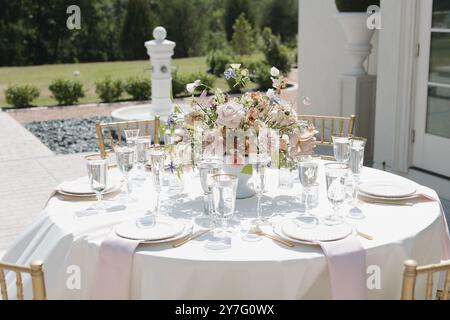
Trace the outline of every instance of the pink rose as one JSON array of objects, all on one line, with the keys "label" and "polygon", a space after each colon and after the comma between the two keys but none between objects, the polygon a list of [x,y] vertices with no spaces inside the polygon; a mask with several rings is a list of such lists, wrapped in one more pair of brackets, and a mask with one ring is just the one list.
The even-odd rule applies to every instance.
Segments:
[{"label": "pink rose", "polygon": [[313,132],[312,133],[307,131],[302,134],[300,132],[297,128],[290,137],[290,141],[289,146],[290,144],[289,152],[292,158],[296,159],[300,157],[300,156],[311,155],[314,153],[316,139]]},{"label": "pink rose", "polygon": [[228,128],[233,129],[238,129],[242,121],[245,116],[245,108],[240,104],[232,101],[218,106],[217,111],[218,116],[217,120],[217,124],[222,125]]}]

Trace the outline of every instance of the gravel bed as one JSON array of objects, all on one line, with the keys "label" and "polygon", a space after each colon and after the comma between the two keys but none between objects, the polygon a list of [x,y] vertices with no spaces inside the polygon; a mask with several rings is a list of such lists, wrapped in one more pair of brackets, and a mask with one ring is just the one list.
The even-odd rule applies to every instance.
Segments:
[{"label": "gravel bed", "polygon": [[99,120],[103,122],[111,122],[113,117],[93,117],[91,118],[82,118],[34,122],[28,123],[23,126],[32,133],[46,146],[57,154],[70,154],[86,152],[94,152],[98,151],[98,141],[95,129],[95,123]]}]

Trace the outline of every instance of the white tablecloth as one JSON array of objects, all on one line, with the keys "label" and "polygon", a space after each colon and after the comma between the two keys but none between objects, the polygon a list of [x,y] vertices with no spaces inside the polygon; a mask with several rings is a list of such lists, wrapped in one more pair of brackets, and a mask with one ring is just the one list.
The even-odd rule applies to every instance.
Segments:
[{"label": "white tablecloth", "polygon": [[[293,250],[267,239],[257,242],[245,242],[238,233],[233,239],[231,249],[219,252],[205,249],[203,238],[174,249],[169,245],[140,245],[134,257],[132,273],[131,297],[137,299],[330,299],[330,288],[326,259],[318,246],[297,245]],[[4,256],[5,261],[27,265],[32,259],[39,259],[44,261],[48,299],[90,299],[97,258],[100,244],[116,224],[126,220],[148,208],[153,208],[155,196],[149,179],[146,184],[135,190],[134,195],[139,201],[130,207],[128,212],[122,211],[100,215],[80,217],[76,214],[90,206],[91,202],[72,202],[53,197],[38,218],[16,241]],[[374,237],[373,241],[359,238],[367,253],[368,277],[373,289],[369,291],[369,299],[399,299],[401,292],[403,261],[412,257],[422,264],[439,262],[443,251],[441,236],[445,227],[438,202],[417,203],[412,207],[375,205],[365,203],[360,206],[367,217],[360,221],[350,221],[361,231]],[[202,193],[198,177],[186,176],[184,191],[171,194],[172,212],[178,217],[190,219],[193,212],[200,212],[202,207]],[[294,198],[301,190],[297,183],[292,190],[278,190],[277,185],[277,172],[270,170],[268,176],[269,181],[263,207],[265,213],[280,213],[294,211],[298,205]],[[379,180],[408,181],[402,177],[365,167],[361,181]],[[320,203],[315,212],[322,215],[332,210],[326,198],[324,173],[321,167],[319,176],[320,188]],[[237,217],[255,217],[255,198],[237,201]],[[438,198],[433,190],[417,185],[419,191]],[[13,295],[15,283],[11,274],[7,279]],[[379,288],[377,288],[377,276],[369,278],[374,272],[379,274]],[[30,283],[25,279],[28,295]],[[418,287],[423,287],[423,281],[418,281]]]}]

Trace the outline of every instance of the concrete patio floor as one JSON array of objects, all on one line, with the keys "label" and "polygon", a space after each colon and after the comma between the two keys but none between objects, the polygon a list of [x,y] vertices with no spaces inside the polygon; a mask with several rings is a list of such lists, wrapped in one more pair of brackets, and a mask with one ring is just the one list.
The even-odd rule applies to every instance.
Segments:
[{"label": "concrete patio floor", "polygon": [[[0,176],[1,180],[0,191],[0,258],[5,250],[9,247],[16,237],[25,229],[42,210],[52,190],[63,181],[77,178],[86,174],[84,159],[85,154],[63,155],[56,155],[39,141],[39,140],[8,114],[0,111],[0,160]],[[449,222],[450,222],[450,200],[441,199]]]}]

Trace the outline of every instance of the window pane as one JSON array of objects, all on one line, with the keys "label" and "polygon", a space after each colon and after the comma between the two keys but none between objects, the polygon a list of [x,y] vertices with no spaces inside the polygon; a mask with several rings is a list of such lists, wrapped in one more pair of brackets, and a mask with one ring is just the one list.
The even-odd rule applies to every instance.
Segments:
[{"label": "window pane", "polygon": [[431,45],[430,68],[430,81],[443,84],[450,84],[450,33],[432,33]]},{"label": "window pane", "polygon": [[450,28],[450,1],[448,0],[434,0],[433,3],[433,22],[432,24],[433,28]]},{"label": "window pane", "polygon": [[431,87],[430,85],[428,96],[427,124],[426,132],[430,134],[445,137],[450,139],[450,88],[436,87]]}]

